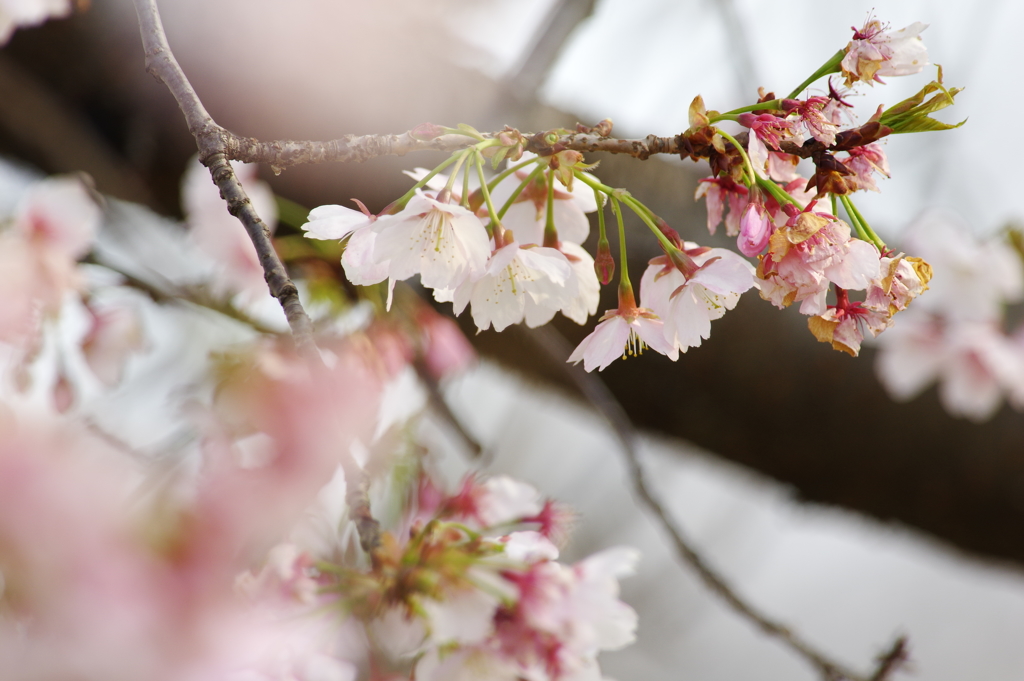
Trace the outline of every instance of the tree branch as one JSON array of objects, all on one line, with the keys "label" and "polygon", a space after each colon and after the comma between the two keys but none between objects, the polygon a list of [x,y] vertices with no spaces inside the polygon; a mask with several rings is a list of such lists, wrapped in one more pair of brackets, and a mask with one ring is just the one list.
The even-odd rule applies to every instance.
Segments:
[{"label": "tree branch", "polygon": [[[330,141],[304,141],[284,140],[264,142],[253,138],[241,137],[221,129],[229,159],[251,163],[268,163],[276,170],[305,163],[365,161],[379,156],[401,156],[418,151],[435,151],[450,152],[471,146],[479,140],[457,134],[445,135],[429,140],[418,139],[411,131],[395,135],[349,135]],[[562,136],[553,144],[544,143],[541,135],[526,135],[530,139],[525,150],[543,153],[553,148],[570,149],[582,152],[601,152],[623,154],[645,159],[654,154],[680,154],[681,148],[677,137],[661,137],[650,135],[643,139],[619,139],[587,133],[575,133]],[[483,133],[484,138],[495,138],[499,133]]]},{"label": "tree branch", "polygon": [[[148,72],[166,85],[182,110],[190,131],[196,140],[200,160],[208,169],[230,213],[242,223],[255,247],[271,294],[278,300],[284,311],[299,351],[313,362],[322,362],[313,341],[311,321],[301,304],[298,293],[272,243],[269,229],[256,212],[231,166],[228,153],[229,141],[237,138],[216,123],[207,111],[171,52],[155,0],[133,0],[137,11]],[[350,456],[342,460],[349,486],[346,500],[356,523],[362,547],[371,554],[380,544],[380,527],[371,514],[365,474]]]},{"label": "tree branch", "polygon": [[167,86],[184,114],[189,130],[196,139],[200,160],[210,171],[214,182],[218,187],[230,213],[241,221],[255,247],[271,294],[281,303],[299,350],[306,351],[313,349],[312,325],[300,302],[297,289],[289,277],[272,244],[269,229],[257,214],[229,162],[226,152],[231,134],[219,126],[208,113],[170,50],[155,0],[134,0],[139,20],[141,35],[146,57],[146,70]]},{"label": "tree branch", "polygon": [[880,657],[874,671],[866,676],[858,674],[831,659],[788,627],[758,610],[735,592],[689,541],[660,501],[647,480],[637,449],[637,434],[625,411],[602,381],[576,367],[564,364],[564,359],[571,351],[564,339],[550,326],[537,328],[529,335],[547,355],[561,362],[567,376],[611,426],[620,442],[636,494],[668,535],[679,558],[694,569],[704,584],[734,610],[768,635],[779,640],[818,670],[825,681],[887,681],[906,660],[906,639],[901,637]]}]

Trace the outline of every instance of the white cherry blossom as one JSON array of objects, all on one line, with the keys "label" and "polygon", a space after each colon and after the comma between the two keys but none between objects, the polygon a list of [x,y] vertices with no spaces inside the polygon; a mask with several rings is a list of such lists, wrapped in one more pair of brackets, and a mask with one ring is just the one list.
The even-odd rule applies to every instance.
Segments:
[{"label": "white cherry blossom", "polygon": [[[467,281],[456,288],[453,295],[454,311],[458,315],[471,303],[473,320],[481,331],[492,326],[498,331],[526,319],[531,326],[537,326],[538,316],[546,323],[555,312],[570,304],[577,292],[573,271],[566,257],[559,250],[540,247],[522,248],[515,241],[496,250],[488,263],[486,273],[476,281]],[[550,312],[527,318],[527,305],[532,305]]]},{"label": "white cherry blossom", "polygon": [[418,193],[410,199],[405,209],[394,215],[379,217],[371,228],[377,233],[373,249],[373,261],[379,264],[387,261],[388,277],[394,281],[406,279],[416,274],[420,275],[423,286],[430,288],[454,288],[468,279],[477,279],[485,273],[490,252],[489,238],[482,222],[470,211],[460,206],[441,202]]},{"label": "white cherry blossom", "polygon": [[734,252],[717,248],[700,250],[696,243],[686,242],[685,246],[695,265],[701,268],[688,279],[666,256],[653,259],[641,279],[641,297],[645,304],[663,320],[665,337],[677,350],[684,352],[689,348],[700,346],[702,339],[709,338],[711,321],[722,317],[726,311],[734,308],[743,292],[754,286],[754,268],[745,260]]}]

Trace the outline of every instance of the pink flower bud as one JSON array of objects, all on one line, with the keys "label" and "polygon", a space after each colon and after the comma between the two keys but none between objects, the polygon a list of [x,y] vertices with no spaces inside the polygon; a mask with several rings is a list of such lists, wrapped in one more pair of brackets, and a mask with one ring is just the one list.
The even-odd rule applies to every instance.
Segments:
[{"label": "pink flower bud", "polygon": [[738,115],[737,122],[744,127],[750,128],[753,127],[756,122],[758,122],[758,116],[752,113],[746,112]]},{"label": "pink flower bud", "polygon": [[423,123],[413,128],[410,132],[410,136],[416,139],[426,141],[435,139],[445,134],[445,128],[441,126],[431,123]]},{"label": "pink flower bud", "polygon": [[611,280],[615,271],[615,262],[610,251],[609,243],[606,240],[599,243],[597,254],[595,261],[595,270],[602,285],[608,284]]},{"label": "pink flower bud", "polygon": [[763,206],[751,201],[744,212],[740,222],[740,233],[737,240],[738,249],[746,256],[753,257],[759,254],[768,243],[771,231],[769,218]]}]

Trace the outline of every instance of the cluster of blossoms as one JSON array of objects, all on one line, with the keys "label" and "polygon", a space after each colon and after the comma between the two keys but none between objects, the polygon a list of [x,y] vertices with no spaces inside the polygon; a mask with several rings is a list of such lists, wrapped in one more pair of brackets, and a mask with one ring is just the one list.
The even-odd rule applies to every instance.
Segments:
[{"label": "cluster of blossoms", "polygon": [[[620,236],[618,306],[602,315],[600,323],[569,358],[589,371],[649,347],[673,360],[710,336],[710,323],[735,306],[741,294],[752,288],[781,309],[798,301],[815,337],[855,356],[865,335],[876,336],[927,287],[932,272],[926,261],[889,250],[854,206],[851,193],[877,189],[876,176],[889,177],[888,161],[879,140],[893,133],[952,128],[927,115],[952,103],[956,91],[941,86],[941,75],[912,98],[876,113],[865,125],[846,128],[846,90],[829,84],[828,94],[798,99],[806,86],[830,73],[842,73],[846,86],[919,72],[928,63],[918,24],[892,33],[870,18],[849,43],[785,99],[760,91],[759,103],[724,113],[707,110],[699,96],[690,108],[690,128],[675,139],[682,155],[708,161],[714,174],[700,182],[696,196],[706,198],[711,233],[723,220],[741,255],[757,259],[756,267],[734,252],[682,241],[677,233],[629,192],[602,184],[568,143],[570,131],[557,130],[527,138],[511,128],[487,137],[464,125],[455,130],[426,124],[413,133],[428,138],[457,134],[472,139],[472,146],[456,152],[438,168],[411,173],[417,185],[378,214],[336,206],[321,206],[310,213],[306,237],[346,241],[342,261],[348,279],[361,286],[389,281],[389,300],[395,282],[417,275],[439,302],[453,302],[456,315],[469,306],[478,329],[502,329],[513,323],[545,324],[558,312],[582,325],[596,311],[600,285],[609,283],[615,269],[604,222],[606,204],[616,216]],[[639,304],[627,272],[622,208],[631,209],[656,237],[665,255],[653,259],[642,277]],[[596,211],[600,227],[594,259],[581,246],[590,233],[585,213]],[[716,125],[731,121],[747,128],[745,145]],[[612,126],[605,120],[593,129],[580,126],[576,132],[607,138]],[[494,177],[484,176],[484,159],[508,165]],[[806,178],[797,171],[801,157],[813,160],[814,174]],[[846,209],[847,221],[839,219],[838,202]],[[850,292],[864,291],[862,300],[851,300]]]},{"label": "cluster of blossoms", "polygon": [[[396,295],[394,315],[374,319],[358,304],[333,328],[325,324],[337,314],[323,314],[316,358],[302,356],[271,334],[207,331],[189,339],[206,358],[198,374],[185,367],[161,399],[179,444],[153,455],[128,443],[112,421],[83,404],[85,393],[148,394],[151,378],[138,364],[149,360],[161,314],[180,315],[183,308],[157,304],[202,288],[208,299],[186,299],[244,320],[264,303],[253,283],[259,271],[244,248],[245,231],[210,208],[217,189],[190,170],[182,184],[189,233],[134,213],[132,227],[158,242],[129,275],[114,269],[121,244],[104,243],[102,235],[128,207],[93,194],[79,178],[59,177],[26,184],[0,232],[2,267],[12,283],[0,322],[4,382],[0,407],[0,677],[14,681],[43,678],[244,681],[353,681],[358,678],[439,680],[468,675],[502,679],[601,679],[597,654],[633,642],[637,614],[618,599],[618,578],[630,573],[638,556],[627,548],[604,551],[570,566],[557,560],[574,515],[527,485],[504,476],[485,479],[469,475],[453,493],[427,472],[432,460],[415,437],[428,393],[416,383],[440,380],[472,363],[474,353],[453,322],[413,297]],[[247,168],[237,168],[255,202],[270,197]],[[383,530],[369,513],[371,507],[398,510]]]},{"label": "cluster of blossoms", "polygon": [[[889,250],[853,204],[851,194],[864,190],[878,191],[875,176],[889,177],[889,166],[880,139],[893,133],[954,128],[930,118],[926,114],[951,104],[957,90],[945,90],[940,79],[927,85],[918,95],[884,111],[881,106],[866,124],[842,130],[850,106],[830,81],[827,95],[796,99],[805,86],[824,74],[842,72],[847,88],[861,82],[882,82],[880,77],[916,74],[929,62],[919,35],[926,27],[919,23],[895,32],[886,31],[877,20],[869,19],[850,43],[789,96],[781,99],[762,91],[758,104],[724,114],[706,111],[699,97],[690,108],[691,137],[706,140],[716,149],[709,160],[717,175],[702,180],[695,197],[707,199],[708,229],[713,234],[725,217],[727,235],[737,237],[737,249],[746,256],[758,258],[756,283],[762,297],[781,309],[800,302],[800,312],[810,316],[809,327],[816,338],[856,357],[866,334],[873,337],[893,325],[893,316],[928,288],[932,267],[922,259]],[[745,154],[739,141],[711,127],[711,123],[729,119],[748,129]],[[797,170],[802,157],[813,161],[814,173],[804,178]],[[863,291],[862,300],[851,300],[850,291]],[[838,218],[839,203],[846,211],[848,222]],[[731,150],[718,137],[725,137],[732,145]],[[829,292],[834,292],[834,304],[828,304]],[[938,93],[924,104],[925,96]]]},{"label": "cluster of blossoms", "polygon": [[[304,228],[308,237],[320,239],[348,239],[342,261],[348,279],[359,286],[389,280],[389,301],[395,282],[419,274],[422,285],[433,290],[436,300],[454,302],[457,314],[470,305],[477,328],[499,330],[524,321],[531,327],[547,324],[558,311],[581,324],[597,310],[599,287],[593,259],[580,245],[591,231],[585,213],[597,210],[593,190],[572,182],[572,169],[581,166],[581,155],[567,150],[548,159],[545,170],[532,155],[517,154],[509,158],[519,162],[488,182],[479,166],[482,153],[496,149],[485,144],[452,157],[457,169],[466,162],[477,167],[465,170],[464,181],[456,184],[456,172],[448,176],[419,169],[411,175],[419,181],[415,189],[376,217],[359,204],[362,212],[335,205],[313,209]],[[568,183],[564,190],[555,187],[559,168],[569,168]],[[496,203],[502,205],[498,220],[487,223]]]},{"label": "cluster of blossoms", "polygon": [[977,421],[988,419],[997,411],[1005,395],[1016,409],[1024,409],[1024,326],[1008,331],[1006,308],[1024,300],[1024,276],[1020,250],[1001,237],[979,241],[949,215],[931,212],[912,226],[904,237],[904,245],[927,257],[936,266],[929,295],[913,308],[890,333],[879,339],[879,351],[876,368],[880,380],[895,400],[910,400],[937,379],[941,402],[948,412]]},{"label": "cluster of blossoms", "polygon": [[618,578],[631,573],[637,557],[630,549],[610,549],[570,566],[557,562],[559,550],[552,540],[563,537],[570,514],[551,501],[543,502],[534,488],[503,476],[482,480],[469,476],[454,495],[443,493],[429,477],[422,476],[395,533],[385,532],[370,569],[335,564],[329,556],[313,554],[290,545],[277,548],[293,561],[288,574],[307,583],[291,587],[295,594],[318,594],[307,606],[332,611],[364,627],[371,666],[392,676],[427,681],[455,678],[532,679],[601,679],[595,658],[599,651],[619,648],[633,641],[637,614],[618,599]]}]

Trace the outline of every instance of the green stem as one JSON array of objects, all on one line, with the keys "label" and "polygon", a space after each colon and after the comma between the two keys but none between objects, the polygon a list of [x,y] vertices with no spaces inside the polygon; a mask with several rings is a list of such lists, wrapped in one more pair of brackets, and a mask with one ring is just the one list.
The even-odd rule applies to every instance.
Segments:
[{"label": "green stem", "polygon": [[605,185],[588,174],[577,170],[574,174],[576,178],[591,186],[594,190],[605,194],[614,201],[620,200],[631,208],[652,231],[659,240],[663,247],[675,249],[674,245],[658,228],[654,221],[654,213],[638,200],[627,194],[622,196],[620,191]]},{"label": "green stem", "polygon": [[803,82],[789,94],[787,98],[791,99],[795,98],[807,88],[811,84],[822,76],[840,71],[839,66],[846,54],[846,48],[842,48],[836,53]]},{"label": "green stem", "polygon": [[526,187],[535,180],[536,176],[544,169],[543,165],[538,164],[536,168],[530,173],[527,178],[522,181],[509,197],[498,212],[498,218],[502,219],[507,211]]},{"label": "green stem", "polygon": [[790,194],[780,187],[773,181],[769,179],[758,177],[758,186],[772,195],[781,206],[788,203],[802,209],[802,207]]},{"label": "green stem", "polygon": [[831,212],[833,216],[837,216],[837,198],[834,193],[830,193]]},{"label": "green stem", "polygon": [[839,196],[840,200],[846,210],[849,222],[855,231],[858,238],[867,241],[869,238],[866,232],[851,209],[849,207],[848,202],[845,196]]},{"label": "green stem", "polygon": [[631,208],[650,229],[659,241],[665,251],[677,250],[676,246],[665,236],[655,223],[653,218],[653,214],[646,206],[636,199],[630,196],[623,197],[623,202]]},{"label": "green stem", "polygon": [[[725,117],[741,113],[752,112],[758,110],[777,110],[781,108],[782,99],[775,99],[731,110],[722,114],[710,121],[713,123]],[[735,120],[735,118],[728,118],[727,120]]]},{"label": "green stem", "polygon": [[520,163],[514,166],[510,166],[504,171],[493,178],[488,185],[489,190],[493,191],[496,186],[507,177],[513,173],[531,164],[536,164],[540,162],[540,160],[535,158]]},{"label": "green stem", "polygon": [[451,192],[459,172],[463,164],[466,160],[475,150],[471,148],[458,153],[454,168],[443,190],[438,195],[437,200],[442,203],[447,203],[450,199]]},{"label": "green stem", "polygon": [[557,230],[554,223],[553,209],[554,205],[554,173],[548,173],[546,209],[546,220],[543,240],[545,246],[553,247],[557,246]]},{"label": "green stem", "polygon": [[432,178],[445,169],[459,158],[465,154],[464,150],[460,150],[453,153],[448,159],[432,170],[423,178],[419,181],[405,194],[401,197],[393,204],[397,210],[403,208],[414,195],[417,190],[425,186]]},{"label": "green stem", "polygon": [[599,244],[608,244],[606,232],[605,215],[604,217],[603,207],[604,209],[601,192],[594,187],[595,201],[598,207],[597,210],[599,226]]},{"label": "green stem", "polygon": [[619,232],[620,266],[620,282],[619,287],[621,291],[627,288],[632,289],[628,274],[628,268],[625,231],[623,219],[618,199],[614,195],[610,195],[612,210],[616,217]]},{"label": "green stem", "polygon": [[[748,174],[749,179],[746,183],[748,187],[753,186],[756,182],[757,175],[754,170],[749,158],[746,152],[736,139],[724,131],[718,130],[718,134],[734,145],[741,155],[743,161],[746,174]],[[753,130],[749,132],[750,136],[755,134]]]},{"label": "green stem", "polygon": [[576,170],[574,172],[574,176],[590,186],[592,188],[605,194],[610,197],[616,190],[616,189],[602,183],[591,175],[582,171]]},{"label": "green stem", "polygon": [[883,252],[886,248],[885,244],[872,229],[849,197],[842,195],[840,199],[852,221],[855,222],[855,228],[858,232],[858,236],[862,239],[874,243],[879,250]]},{"label": "green stem", "polygon": [[[469,194],[470,194],[469,183],[469,179],[470,173],[468,171],[463,173],[463,183],[462,194],[460,198],[460,205],[468,210],[470,209]],[[485,183],[481,175],[481,184]],[[476,157],[480,157],[478,153]]]},{"label": "green stem", "polygon": [[480,186],[488,212],[491,221],[488,226],[488,230],[492,237],[493,235],[501,230],[500,218],[494,208],[483,170],[483,157],[479,152],[475,152],[475,164],[481,185]]}]

